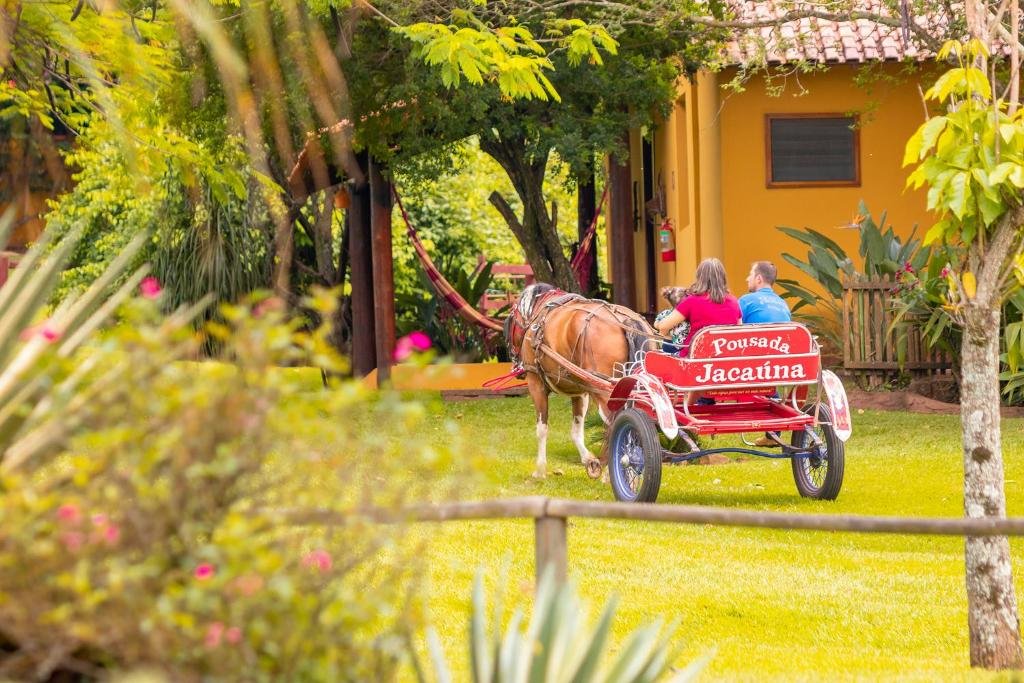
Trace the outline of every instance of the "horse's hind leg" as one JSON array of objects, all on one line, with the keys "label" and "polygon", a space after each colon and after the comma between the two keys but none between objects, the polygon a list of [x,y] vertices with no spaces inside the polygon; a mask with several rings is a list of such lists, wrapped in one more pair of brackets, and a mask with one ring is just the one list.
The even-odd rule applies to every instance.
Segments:
[{"label": "horse's hind leg", "polygon": [[546,386],[539,376],[533,373],[528,373],[526,378],[529,392],[534,404],[537,414],[537,424],[536,431],[538,442],[537,460],[533,476],[542,479],[546,477],[546,444],[548,432],[548,415],[549,393]]},{"label": "horse's hind leg", "polygon": [[571,437],[580,455],[582,464],[587,468],[588,474],[600,472],[600,466],[596,457],[590,452],[585,443],[584,436],[584,423],[589,404],[590,394],[571,397],[573,418],[571,428]]}]

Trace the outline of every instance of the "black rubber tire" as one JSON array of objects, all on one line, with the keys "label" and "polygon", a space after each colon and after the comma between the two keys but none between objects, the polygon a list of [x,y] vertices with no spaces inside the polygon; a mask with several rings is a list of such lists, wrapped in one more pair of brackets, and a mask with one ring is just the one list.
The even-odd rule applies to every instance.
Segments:
[{"label": "black rubber tire", "polygon": [[[831,414],[828,405],[820,404],[819,420],[830,424],[820,424],[816,427],[808,427],[801,431],[793,431],[791,443],[794,447],[802,448],[809,440],[807,430],[814,429],[825,447],[825,452],[818,457],[795,457],[791,459],[792,469],[796,486],[801,496],[808,498],[823,500],[835,500],[838,496],[843,482],[845,459],[845,445],[837,436],[831,424]],[[812,405],[804,408],[804,413],[813,414],[816,407]]]},{"label": "black rubber tire", "polygon": [[[659,494],[662,466],[662,451],[657,429],[652,419],[646,414],[635,408],[627,407],[616,413],[609,429],[608,446],[610,482],[616,499],[625,502],[654,502]],[[622,463],[624,456],[629,463]]]}]

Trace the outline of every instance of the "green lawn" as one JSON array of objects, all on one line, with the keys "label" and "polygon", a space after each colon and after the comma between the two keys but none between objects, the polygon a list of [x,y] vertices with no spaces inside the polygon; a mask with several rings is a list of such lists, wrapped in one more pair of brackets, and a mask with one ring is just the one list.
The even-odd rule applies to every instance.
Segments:
[{"label": "green lawn", "polygon": [[[679,622],[684,661],[715,649],[707,679],[781,679],[894,678],[929,680],[970,678],[961,539],[773,531],[621,521],[573,520],[569,526],[569,572],[594,610],[613,593],[620,597],[616,637],[659,614]],[[666,467],[658,503],[700,504],[789,512],[959,517],[962,505],[959,417],[870,412],[855,414],[854,434],[847,446],[846,479],[837,502],[808,501],[797,496],[788,461],[754,460],[716,466]],[[440,444],[451,438],[450,424],[460,425],[467,458],[481,462],[486,473],[465,486],[464,499],[542,495],[588,500],[613,500],[609,485],[587,479],[569,438],[569,401],[553,400],[548,469],[560,472],[541,482],[531,479],[535,450],[533,406],[524,398],[450,403],[430,402],[429,438]],[[492,591],[502,585],[508,600],[529,603],[533,573],[532,521],[452,523],[419,526],[415,532],[430,539],[429,609],[458,678],[464,678],[466,617],[474,572],[482,566]],[[1021,420],[1008,420],[1002,425],[1009,514],[1024,515],[1024,438]],[[1024,594],[1024,542],[1013,541],[1014,567],[1019,596]],[[597,451],[604,429],[593,415],[588,420],[587,443]],[[716,444],[734,443],[734,437],[717,437]]]}]

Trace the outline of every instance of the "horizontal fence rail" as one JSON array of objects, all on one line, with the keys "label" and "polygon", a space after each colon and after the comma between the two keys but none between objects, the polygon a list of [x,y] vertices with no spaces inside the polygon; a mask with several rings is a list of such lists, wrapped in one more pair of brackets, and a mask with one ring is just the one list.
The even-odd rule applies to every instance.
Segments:
[{"label": "horizontal fence rail", "polygon": [[412,505],[397,509],[369,508],[347,511],[316,509],[284,509],[272,511],[272,515],[290,524],[326,526],[346,524],[356,519],[385,523],[440,522],[464,520],[535,519],[536,569],[538,579],[546,564],[553,564],[556,577],[564,581],[567,571],[567,518],[638,520],[671,523],[764,528],[778,530],[954,536],[1024,536],[1024,518],[917,518],[878,516],[778,513],[700,506],[579,501],[536,496],[500,500]]}]

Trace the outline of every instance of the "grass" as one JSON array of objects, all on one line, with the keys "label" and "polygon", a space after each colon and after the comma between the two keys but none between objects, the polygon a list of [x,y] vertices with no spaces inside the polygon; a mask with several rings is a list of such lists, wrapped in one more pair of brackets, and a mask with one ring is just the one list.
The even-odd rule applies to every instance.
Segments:
[{"label": "grass", "polygon": [[[594,610],[612,594],[619,595],[615,640],[659,614],[679,622],[680,664],[714,650],[707,678],[732,680],[909,679],[986,679],[990,676],[969,669],[962,539],[813,532],[790,532],[608,520],[572,519],[569,528],[569,573]],[[842,492],[836,502],[809,501],[798,497],[788,461],[754,460],[723,465],[666,467],[658,502],[793,512],[959,517],[963,512],[959,417],[870,412],[856,413]],[[465,457],[482,465],[482,474],[464,486],[464,499],[543,495],[588,500],[613,500],[610,486],[587,478],[569,438],[569,401],[553,399],[548,455],[549,478],[540,482],[531,478],[535,454],[534,417],[528,399],[452,402],[428,401],[429,430],[417,436],[441,445],[452,439],[450,425],[459,424]],[[416,527],[415,535],[429,538],[428,609],[459,681],[466,677],[466,628],[473,575],[480,567],[492,592],[503,591],[507,601],[529,603],[533,578],[533,522],[456,522]],[[1024,516],[1024,437],[1021,420],[1005,420],[1002,428],[1009,515]],[[1018,595],[1024,595],[1024,541],[1011,542]],[[587,443],[597,451],[605,429],[594,415],[587,422]],[[715,444],[735,443],[735,437],[721,436]]]}]

